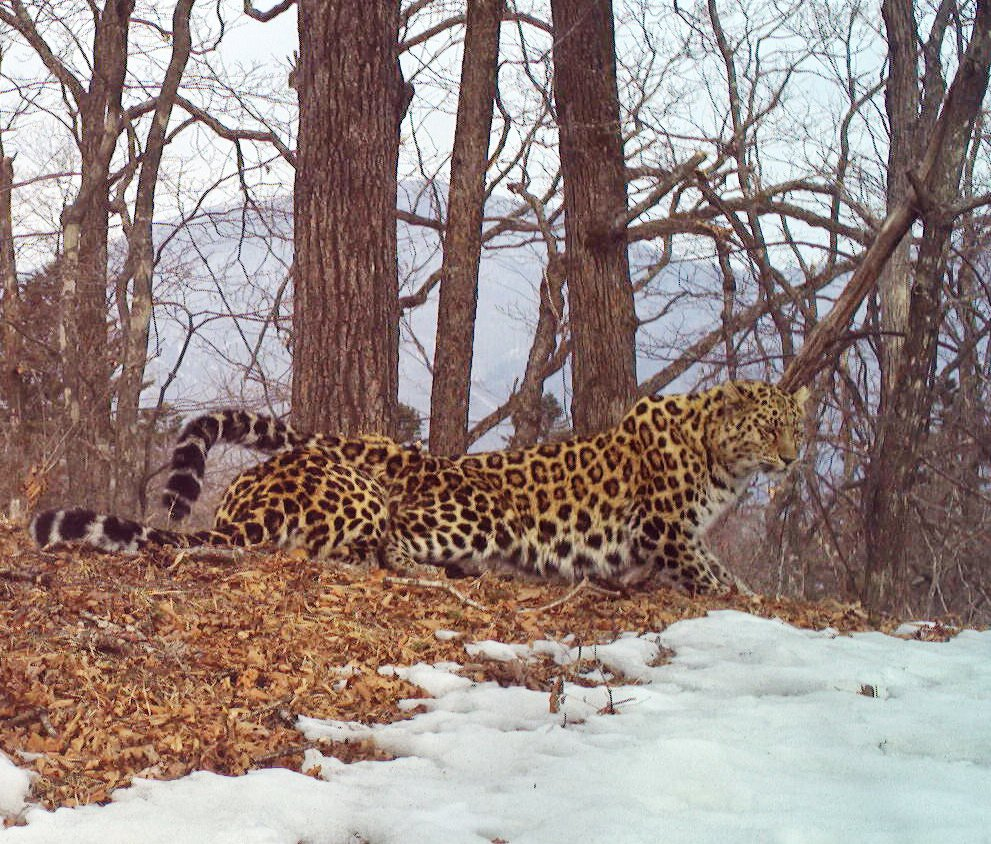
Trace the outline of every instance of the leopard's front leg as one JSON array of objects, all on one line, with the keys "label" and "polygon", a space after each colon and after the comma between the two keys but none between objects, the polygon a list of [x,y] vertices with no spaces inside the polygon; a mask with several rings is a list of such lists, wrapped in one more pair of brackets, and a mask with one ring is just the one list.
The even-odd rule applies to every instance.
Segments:
[{"label": "leopard's front leg", "polygon": [[710,593],[736,588],[742,593],[749,595],[754,594],[743,581],[730,572],[704,544],[700,537],[689,532],[678,522],[668,521],[656,514],[648,514],[641,509],[631,522],[631,536],[635,558],[651,563],[656,570],[664,572],[689,591],[695,593]]},{"label": "leopard's front leg", "polygon": [[743,580],[727,569],[719,560],[705,545],[701,538],[693,538],[687,541],[692,554],[692,561],[685,566],[685,571],[690,573],[697,570],[693,577],[693,581],[700,592],[710,591],[717,592],[735,588],[743,595],[752,596],[754,593]]}]

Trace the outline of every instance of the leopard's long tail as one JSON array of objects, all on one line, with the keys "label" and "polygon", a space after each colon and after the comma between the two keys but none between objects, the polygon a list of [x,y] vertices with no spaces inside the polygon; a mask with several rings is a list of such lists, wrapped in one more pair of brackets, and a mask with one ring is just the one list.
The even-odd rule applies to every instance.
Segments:
[{"label": "leopard's long tail", "polygon": [[198,498],[201,492],[207,454],[212,446],[218,442],[238,444],[270,455],[287,448],[305,446],[312,440],[311,435],[298,433],[287,424],[273,417],[240,410],[226,409],[194,418],[183,427],[171,458],[170,471],[162,501],[172,520],[180,520],[189,514],[192,505]]},{"label": "leopard's long tail", "polygon": [[151,528],[134,521],[81,508],[44,510],[35,515],[28,528],[29,533],[36,543],[43,547],[56,543],[74,541],[106,552],[136,553],[147,546],[164,546],[187,547],[211,544],[230,544],[237,539],[215,529],[189,533]]}]

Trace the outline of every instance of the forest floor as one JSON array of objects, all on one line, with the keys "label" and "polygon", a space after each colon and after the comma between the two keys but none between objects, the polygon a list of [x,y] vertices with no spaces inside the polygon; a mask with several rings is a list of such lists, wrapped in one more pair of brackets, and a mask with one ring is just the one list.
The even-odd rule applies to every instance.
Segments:
[{"label": "forest floor", "polygon": [[424,696],[414,685],[378,672],[382,666],[457,661],[464,676],[547,691],[550,706],[561,679],[589,684],[587,666],[481,660],[466,655],[465,642],[561,640],[593,648],[625,632],[661,631],[672,623],[717,609],[735,609],[813,629],[832,627],[843,633],[872,629],[861,607],[832,601],[816,603],[737,595],[693,598],[663,585],[622,595],[560,583],[538,583],[493,576],[447,581],[441,572],[425,572],[413,583],[380,570],[356,570],[265,551],[208,554],[168,550],[128,557],[70,547],[45,553],[32,545],[23,530],[0,524],[0,752],[35,774],[33,797],[46,808],[100,802],[133,778],[174,779],[197,769],[232,774],[273,766],[300,769],[304,751],[312,747],[347,760],[384,758],[372,744],[310,743],[293,727],[298,715],[371,724],[411,717],[398,701]]}]

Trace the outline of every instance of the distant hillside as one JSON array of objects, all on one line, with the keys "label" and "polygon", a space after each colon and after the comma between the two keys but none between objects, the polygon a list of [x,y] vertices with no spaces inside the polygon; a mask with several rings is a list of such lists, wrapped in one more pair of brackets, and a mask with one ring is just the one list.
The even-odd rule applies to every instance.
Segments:
[{"label": "distant hillside", "polygon": [[[286,397],[291,365],[287,348],[292,289],[284,285],[292,253],[292,201],[288,198],[251,209],[220,209],[201,213],[194,222],[178,229],[174,223],[158,225],[157,236],[162,256],[157,279],[158,306],[156,310],[146,402],[154,403],[182,348],[190,313],[197,328],[182,366],[166,393],[166,400],[182,410],[221,404],[282,405]],[[482,418],[501,403],[523,375],[537,310],[538,287],[545,261],[543,245],[504,235],[485,250],[480,270],[478,314],[473,369],[471,419]],[[423,358],[433,359],[437,294],[436,288],[426,303],[404,315],[400,367],[400,398],[427,416],[431,377]],[[404,293],[412,292],[440,263],[438,232],[400,222],[398,226],[400,274]],[[712,268],[691,262],[668,268],[651,283],[652,298],[640,302],[644,318],[687,289],[705,281]],[[677,333],[703,320],[697,301],[642,330],[644,348],[675,348]],[[431,212],[418,184],[404,184],[400,192],[405,207],[425,216]],[[631,248],[631,263],[639,270],[658,259],[651,246],[638,244]],[[549,379],[547,389],[565,400],[567,372]],[[479,447],[499,447],[507,427],[487,434]],[[639,360],[640,378],[647,377],[662,364],[645,356]],[[488,214],[494,216],[511,203],[507,198],[493,198]],[[281,388],[266,394],[262,383],[281,384]],[[268,318],[278,312],[278,331]]]}]

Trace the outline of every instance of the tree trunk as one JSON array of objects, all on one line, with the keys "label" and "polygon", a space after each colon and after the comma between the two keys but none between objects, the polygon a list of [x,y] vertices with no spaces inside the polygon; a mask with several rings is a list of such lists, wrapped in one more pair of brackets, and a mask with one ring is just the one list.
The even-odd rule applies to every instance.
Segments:
[{"label": "tree trunk", "polygon": [[11,196],[13,180],[13,159],[3,155],[3,147],[0,141],[0,284],[2,288],[2,299],[0,303],[0,354],[2,358],[2,372],[0,376],[0,396],[8,409],[8,422],[11,428],[10,434],[16,442],[20,422],[24,409],[24,398],[23,383],[20,370],[22,345],[18,328],[21,306],[20,294],[17,280],[12,221]]},{"label": "tree trunk", "polygon": [[544,394],[544,383],[558,347],[557,342],[564,306],[563,286],[564,272],[561,259],[552,252],[541,284],[537,323],[523,378],[515,400],[512,418],[514,433],[510,441],[510,447],[517,448],[528,447],[536,443],[541,433],[542,405]]},{"label": "tree trunk", "polygon": [[78,96],[80,130],[81,180],[78,195],[62,212],[63,256],[60,267],[61,281],[60,350],[65,366],[65,409],[68,424],[73,430],[68,440],[74,444],[66,450],[67,494],[69,502],[88,502],[96,506],[106,506],[110,491],[111,406],[109,385],[111,368],[107,324],[107,256],[110,166],[119,133],[121,102],[128,57],[128,28],[134,0],[118,0],[105,3],[102,12],[95,15],[93,67],[89,88]]},{"label": "tree trunk", "polygon": [[968,146],[987,89],[991,52],[991,0],[978,1],[971,39],[941,112],[942,136],[918,199],[924,223],[916,264],[909,306],[907,330],[890,405],[879,419],[875,446],[865,480],[864,495],[866,562],[862,599],[872,610],[906,606],[908,599],[906,558],[911,548],[912,529],[911,494],[917,480],[917,456],[928,430],[931,409],[930,372],[935,358],[939,323],[942,315],[941,290],[953,220],[947,209],[955,203]]},{"label": "tree trunk", "polygon": [[498,67],[499,31],[504,0],[469,0],[457,117],[451,164],[451,171],[431,397],[430,449],[437,454],[460,455],[467,449],[468,416],[482,222],[485,199],[485,179]]},{"label": "tree trunk", "polygon": [[628,408],[636,394],[635,346],[636,320],[627,254],[625,166],[619,116],[612,0],[552,0],[554,79],[564,192],[569,313],[572,342],[573,419],[577,433],[589,434],[615,423]]},{"label": "tree trunk", "polygon": [[396,220],[398,131],[407,94],[398,65],[399,2],[384,0],[354,3],[345,0],[300,0],[298,7],[300,54],[296,77],[300,108],[294,206],[295,266],[292,421],[302,429],[392,432],[397,414],[399,313]]},{"label": "tree trunk", "polygon": [[[909,171],[918,159],[920,150],[917,138],[919,123],[919,83],[918,66],[919,42],[914,15],[913,0],[884,0],[881,7],[888,43],[888,73],[885,84],[885,104],[889,127],[889,147],[887,165],[887,207],[889,211],[899,203],[911,198]],[[882,332],[879,342],[881,353],[881,414],[892,397],[907,326],[912,274],[911,237],[904,237],[891,255],[878,281],[880,325]]]},{"label": "tree trunk", "polygon": [[31,465],[33,439],[25,416],[37,408],[30,407],[24,374],[27,369],[22,338],[24,305],[18,282],[14,247],[11,197],[14,171],[13,158],[5,156],[2,141],[0,137],[0,296],[0,413],[5,429],[0,434],[0,443],[5,457],[12,456],[15,472],[5,459],[4,468],[9,476],[0,488],[7,494],[0,500],[0,504],[12,522],[17,523],[24,518],[31,503],[19,494],[24,478],[18,477],[19,471],[27,471]]},{"label": "tree trunk", "polygon": [[144,380],[153,303],[154,248],[153,237],[154,203],[167,129],[178,91],[191,52],[190,15],[195,0],[179,0],[174,11],[172,23],[172,55],[164,77],[146,142],[140,169],[133,221],[128,234],[128,255],[126,272],[133,280],[129,303],[125,278],[119,286],[118,303],[121,326],[121,375],[117,386],[116,403],[113,495],[110,505],[113,511],[125,515],[138,515],[144,499],[144,437],[150,434],[148,427],[139,424],[140,399]]}]

